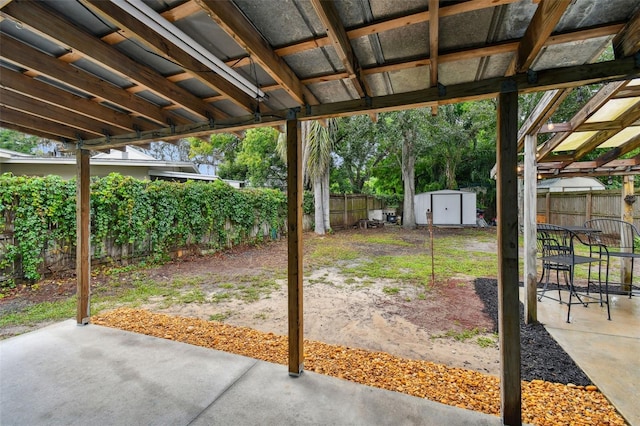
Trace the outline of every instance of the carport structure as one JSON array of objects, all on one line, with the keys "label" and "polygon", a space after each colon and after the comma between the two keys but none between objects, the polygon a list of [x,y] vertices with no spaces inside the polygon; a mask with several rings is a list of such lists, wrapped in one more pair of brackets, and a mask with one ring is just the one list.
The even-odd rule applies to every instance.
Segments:
[{"label": "carport structure", "polygon": [[[237,132],[257,126],[284,126],[287,132],[288,164],[289,374],[298,375],[303,369],[302,302],[302,190],[300,121],[367,113],[374,119],[377,112],[427,106],[436,111],[441,104],[498,97],[497,163],[501,377],[502,421],[507,424],[521,424],[518,304],[518,220],[513,204],[517,194],[518,93],[569,88],[595,82],[636,79],[640,72],[640,21],[637,0],[473,0],[461,2],[433,0],[397,1],[369,0],[156,0],[90,0],[38,1],[0,0],[0,126],[61,141],[76,149],[78,184],[77,213],[78,324],[89,322],[89,151],[223,132]],[[614,61],[593,63],[611,41],[617,54]]]}]

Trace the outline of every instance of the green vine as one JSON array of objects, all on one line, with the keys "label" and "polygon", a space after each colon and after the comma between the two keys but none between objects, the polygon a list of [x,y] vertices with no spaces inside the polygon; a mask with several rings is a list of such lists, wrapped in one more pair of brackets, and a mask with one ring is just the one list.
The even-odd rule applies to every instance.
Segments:
[{"label": "green vine", "polygon": [[[91,179],[91,240],[94,258],[109,255],[115,246],[128,255],[149,255],[156,259],[165,259],[172,250],[192,246],[209,249],[220,249],[231,245],[264,239],[264,234],[276,236],[285,226],[286,197],[281,191],[269,189],[237,190],[221,181],[210,183],[189,181],[185,183],[161,181],[143,181],[111,173],[108,177]],[[13,234],[13,244],[6,244],[0,253],[0,269],[6,271],[19,263],[24,278],[33,281],[41,278],[46,257],[55,251],[71,254],[76,244],[75,200],[76,186],[75,180],[65,181],[55,176],[41,177],[21,177],[5,174],[0,176],[0,211],[4,218],[4,234]]]}]

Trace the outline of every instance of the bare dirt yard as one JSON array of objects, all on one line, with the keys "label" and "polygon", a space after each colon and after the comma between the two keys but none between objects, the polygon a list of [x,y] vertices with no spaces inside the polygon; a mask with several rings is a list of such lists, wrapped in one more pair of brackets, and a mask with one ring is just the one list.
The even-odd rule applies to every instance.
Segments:
[{"label": "bare dirt yard", "polygon": [[[412,359],[425,360],[497,375],[499,371],[497,339],[492,332],[493,322],[483,311],[483,304],[475,292],[472,277],[460,275],[442,282],[417,284],[409,284],[400,279],[361,277],[344,272],[380,257],[425,255],[429,253],[428,234],[425,230],[401,231],[396,227],[386,229],[350,230],[323,237],[305,233],[305,253],[310,259],[306,262],[304,282],[304,334],[307,339],[383,352]],[[216,302],[174,304],[163,308],[164,300],[160,297],[141,307],[149,310],[175,315],[221,320],[226,323],[278,334],[287,334],[286,241],[278,241],[264,246],[229,252],[214,258],[201,258],[182,263],[168,264],[152,272],[155,279],[179,275],[184,278],[211,275],[225,278],[226,283],[217,279],[200,284],[205,298]],[[238,295],[238,282],[245,282],[273,276],[274,285],[258,297]],[[359,258],[339,261],[327,266],[319,254],[322,244],[360,253]],[[406,245],[376,243],[371,234],[399,237]],[[496,247],[490,243],[469,241],[469,247],[496,253]],[[250,284],[240,290],[246,294]],[[477,337],[484,337],[479,345]],[[454,233],[462,230],[447,230]]]},{"label": "bare dirt yard", "polygon": [[[410,262],[421,262],[430,270],[430,235],[424,228],[406,232],[396,225],[380,229],[348,230],[321,237],[311,233],[304,234],[304,334],[306,339],[383,352],[402,357],[435,362],[497,375],[499,371],[497,337],[493,332],[493,321],[483,312],[483,303],[475,292],[472,277],[452,272],[453,278],[431,282],[430,273],[420,279],[404,277],[403,265],[389,266],[389,259],[406,259]],[[287,334],[287,247],[285,239],[253,247],[240,247],[215,255],[186,257],[159,266],[114,274],[107,268],[97,270],[91,283],[96,312],[101,306],[99,300],[112,294],[132,289],[141,293],[149,281],[165,286],[167,290],[153,293],[135,306],[155,312],[213,320],[283,335]],[[75,292],[73,279],[45,279],[33,287],[22,287],[0,300],[0,315],[38,302],[67,298]],[[460,249],[477,255],[496,253],[494,230],[436,229],[433,240],[457,234],[464,242]],[[30,330],[32,326],[2,327],[0,338]],[[387,277],[378,268],[394,268],[396,278]]]}]

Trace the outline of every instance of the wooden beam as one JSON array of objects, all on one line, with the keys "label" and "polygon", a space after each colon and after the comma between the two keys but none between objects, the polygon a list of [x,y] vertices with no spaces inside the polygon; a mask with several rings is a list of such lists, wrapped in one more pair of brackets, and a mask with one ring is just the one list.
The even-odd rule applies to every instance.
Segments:
[{"label": "wooden beam", "polygon": [[614,38],[612,42],[615,55],[618,58],[628,57],[640,52],[640,8],[636,8],[636,12],[621,31]]},{"label": "wooden beam", "polygon": [[302,173],[302,157],[300,124],[296,118],[290,118],[286,120],[287,152],[287,172],[288,230],[287,236],[288,246],[288,321],[289,343],[289,357],[288,370],[290,376],[299,376],[304,370],[303,325],[303,259],[302,206],[303,196]]},{"label": "wooden beam", "polygon": [[10,37],[0,37],[2,48],[0,52],[1,57],[9,62],[58,82],[100,99],[104,99],[121,108],[148,119],[162,126],[167,126],[167,121],[176,117],[172,114],[167,114],[160,108],[101,79],[30,47]]},{"label": "wooden beam", "polygon": [[524,150],[524,217],[523,221],[524,227],[524,283],[525,287],[524,310],[524,319],[526,324],[532,324],[537,322],[537,284],[538,280],[537,263],[536,215],[537,209],[537,196],[536,192],[537,184],[537,169],[535,152],[537,143],[537,137],[534,133],[525,135]]},{"label": "wooden beam", "polygon": [[84,325],[89,323],[90,315],[90,151],[79,147],[76,151],[76,171],[77,183],[76,206],[76,221],[77,231],[76,254],[77,296],[77,312],[76,319],[78,325]]},{"label": "wooden beam", "polygon": [[509,66],[506,75],[509,76],[519,72],[523,72],[528,70],[543,47],[547,39],[553,31],[567,8],[571,4],[572,0],[541,0],[518,47],[516,54]]},{"label": "wooden beam", "polygon": [[432,87],[437,86],[438,80],[438,64],[439,42],[439,0],[429,0],[429,11],[430,15],[429,22],[429,39],[430,49],[429,53],[430,57],[430,86]]},{"label": "wooden beam", "polygon": [[501,93],[498,98],[498,107],[497,176],[498,250],[498,297],[499,309],[498,314],[501,364],[500,384],[501,388],[501,414],[503,424],[517,426],[522,425],[521,414],[520,347],[519,292],[518,239],[518,210],[513,208],[513,203],[517,198],[517,166],[518,92],[514,90],[506,93]]},{"label": "wooden beam", "polygon": [[246,51],[250,54],[253,59],[280,84],[295,101],[301,104],[316,104],[319,102],[312,93],[304,87],[293,71],[272,49],[268,43],[233,2],[226,0],[195,0],[202,9],[231,37]]},{"label": "wooden beam", "polygon": [[[388,111],[459,102],[467,100],[487,99],[496,96],[506,82],[512,84],[514,80],[520,89],[520,93],[571,87],[604,81],[636,79],[640,72],[636,67],[633,58],[626,58],[621,60],[577,66],[538,72],[536,81],[530,80],[526,73],[520,74],[511,78],[499,77],[479,81],[447,86],[446,93],[442,93],[435,87],[412,92],[375,97],[368,100],[362,99],[338,102],[329,104],[316,105],[301,109],[298,114],[299,120],[305,120],[344,116],[373,112]],[[109,142],[102,138],[90,141],[98,146],[122,146],[127,144],[144,143],[156,140],[174,139],[187,136],[203,135],[283,123],[289,110],[275,111],[267,117],[263,116],[263,123],[254,123],[253,116],[245,116],[216,122],[215,126],[210,127],[208,122],[195,123],[183,126],[177,126],[173,129],[161,129],[151,132],[143,132],[139,135],[114,136]]]},{"label": "wooden beam", "polygon": [[170,22],[174,22],[188,17],[201,11],[199,5],[192,0],[185,1],[186,2],[173,7],[161,13],[162,16]]},{"label": "wooden beam", "polygon": [[353,85],[360,97],[366,96],[365,86],[360,76],[361,68],[357,59],[354,53],[350,42],[333,1],[321,0],[311,0],[311,3],[319,17],[332,44],[337,55],[340,59]]},{"label": "wooden beam", "polygon": [[594,162],[596,167],[602,167],[624,155],[640,147],[640,135],[636,135],[623,144],[617,147],[606,152],[595,159]]},{"label": "wooden beam", "polygon": [[[230,82],[214,72],[198,72],[198,70],[204,71],[209,70],[209,67],[191,56],[170,40],[166,39],[113,3],[99,0],[83,0],[84,4],[92,11],[117,25],[126,36],[139,42],[149,50],[173,62],[178,62],[185,70],[185,74],[195,79],[231,100],[247,112],[255,112],[255,100]],[[215,108],[209,108],[209,113],[215,118],[227,118],[228,115]],[[175,83],[180,80],[164,77],[169,82]]]},{"label": "wooden beam", "polygon": [[24,3],[20,1],[14,1],[1,11],[49,40],[62,45],[74,53],[101,66],[138,85],[144,86],[147,90],[164,99],[178,104],[191,113],[202,119],[215,114],[217,110],[178,85],[172,84],[154,70],[134,60],[80,28],[63,19],[57,14],[36,2]]}]

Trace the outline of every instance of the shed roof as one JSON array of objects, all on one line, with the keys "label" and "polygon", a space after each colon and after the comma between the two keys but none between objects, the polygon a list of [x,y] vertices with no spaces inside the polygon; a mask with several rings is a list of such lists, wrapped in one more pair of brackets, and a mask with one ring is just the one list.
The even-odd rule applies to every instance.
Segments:
[{"label": "shed roof", "polygon": [[[529,0],[408,0],[404,1],[360,0],[325,1],[321,0],[112,0],[78,0],[42,1],[4,0],[0,2],[0,125],[35,135],[83,143],[97,150],[111,147],[280,123],[293,111],[302,119],[438,104],[495,96],[498,92],[512,90],[529,91],[582,84],[592,81],[638,77],[638,69],[632,57],[637,51],[638,0],[561,0],[533,2]],[[580,67],[593,61],[614,38],[619,60],[609,63]]]}]

